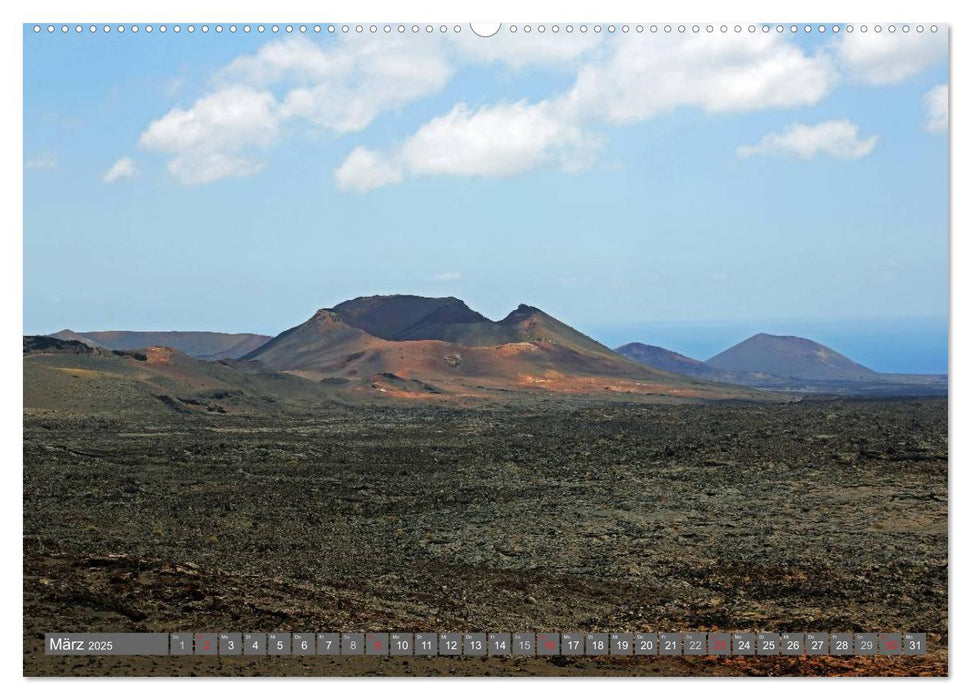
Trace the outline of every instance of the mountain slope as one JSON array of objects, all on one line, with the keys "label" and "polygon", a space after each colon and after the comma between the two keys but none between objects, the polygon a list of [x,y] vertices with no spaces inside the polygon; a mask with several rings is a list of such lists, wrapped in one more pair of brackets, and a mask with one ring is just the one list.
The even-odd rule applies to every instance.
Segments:
[{"label": "mountain slope", "polygon": [[718,376],[723,373],[701,361],[680,354],[662,347],[635,342],[615,348],[615,352],[641,364],[658,369],[685,375],[720,380],[724,379]]},{"label": "mountain slope", "polygon": [[[363,377],[381,373],[389,373],[431,381],[475,377],[513,380],[520,376],[553,371],[647,378],[655,376],[652,372],[612,353],[585,353],[551,333],[537,333],[534,341],[515,340],[498,345],[467,345],[434,339],[394,341],[376,337],[359,328],[354,328],[340,318],[336,310],[322,309],[306,322],[285,332],[246,357],[280,370],[301,372],[308,376],[344,376]],[[509,338],[517,338],[523,334],[510,327]]]},{"label": "mountain slope", "polygon": [[360,329],[377,338],[389,341],[420,340],[439,340],[468,346],[485,347],[520,342],[546,341],[583,352],[588,352],[609,357],[615,355],[611,350],[535,307],[521,305],[500,321],[495,322],[468,307],[464,302],[454,297],[430,298],[411,295],[381,295],[358,298],[343,302],[330,310],[338,319],[350,327]]},{"label": "mountain slope", "polygon": [[706,364],[717,369],[734,372],[751,372],[766,373],[777,376],[820,381],[855,381],[875,379],[878,373],[856,363],[832,349],[811,340],[795,336],[779,336],[759,333],[707,360]]},{"label": "mountain slope", "polygon": [[76,333],[69,328],[50,335],[51,337],[67,340],[74,340],[113,350],[131,350],[152,346],[160,346],[171,347],[192,357],[211,360],[239,358],[261,346],[272,337],[247,333],[188,332],[172,331],[150,332],[128,331],[95,331]]},{"label": "mountain slope", "polygon": [[588,354],[614,360],[618,355],[605,346],[537,308],[521,304],[497,324],[512,329],[519,342],[546,342],[569,348],[579,353]]},{"label": "mountain slope", "polygon": [[[874,372],[813,341],[795,337],[766,336],[762,334],[725,351],[708,362],[702,362],[657,346],[632,343],[617,348],[617,352],[646,366],[718,382],[772,391],[859,396],[936,396],[948,394],[947,375],[923,375],[889,374]],[[744,370],[725,367],[751,367]],[[723,367],[711,366],[715,360]],[[768,371],[766,367],[774,368],[774,372]],[[789,372],[794,374],[780,374],[776,372]]]},{"label": "mountain slope", "polygon": [[315,313],[308,321],[286,331],[243,358],[260,361],[269,367],[317,380],[351,379],[384,391],[396,390],[391,378],[416,382],[441,393],[473,394],[482,392],[540,390],[575,393],[622,392],[729,398],[747,392],[645,367],[623,357],[535,307],[521,305],[498,323],[490,320],[453,298],[433,299],[409,296],[362,297]]},{"label": "mountain slope", "polygon": [[276,369],[287,371],[298,370],[315,371],[322,374],[339,373],[349,365],[362,358],[369,350],[386,346],[389,342],[376,337],[361,329],[352,327],[343,321],[335,310],[321,308],[307,321],[282,333],[242,358],[244,360],[256,360]]},{"label": "mountain slope", "polygon": [[333,401],[335,393],[331,387],[290,375],[271,371],[256,363],[241,363],[234,361],[200,361],[168,347],[151,347],[135,350],[112,350],[96,347],[74,340],[62,340],[45,336],[25,336],[23,340],[24,410],[33,413],[61,413],[103,415],[156,414],[262,414],[310,410]]}]

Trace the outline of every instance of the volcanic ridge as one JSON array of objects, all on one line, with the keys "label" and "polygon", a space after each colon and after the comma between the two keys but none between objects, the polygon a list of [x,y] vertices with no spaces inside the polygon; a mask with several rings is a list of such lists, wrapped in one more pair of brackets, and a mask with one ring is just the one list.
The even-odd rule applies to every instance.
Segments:
[{"label": "volcanic ridge", "polygon": [[645,367],[618,354],[539,309],[522,303],[500,321],[492,321],[454,297],[434,298],[406,295],[360,297],[316,312],[309,320],[281,334],[241,359],[260,362],[267,367],[318,381],[340,379],[364,383],[370,388],[394,395],[437,392],[441,395],[473,395],[497,391],[544,391],[587,394],[610,392],[678,397],[729,398],[737,395],[730,387],[718,386],[697,379]]}]

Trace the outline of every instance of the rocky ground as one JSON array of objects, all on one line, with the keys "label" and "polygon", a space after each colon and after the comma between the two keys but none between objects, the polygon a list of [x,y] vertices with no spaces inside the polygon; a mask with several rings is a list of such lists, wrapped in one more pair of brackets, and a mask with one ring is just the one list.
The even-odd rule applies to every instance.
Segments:
[{"label": "rocky ground", "polygon": [[[784,404],[644,405],[552,403],[527,409],[337,408],[304,419],[183,416],[139,421],[25,417],[24,429],[24,672],[28,675],[766,675],[945,675],[947,671],[947,399],[810,401]],[[47,657],[41,652],[44,631],[648,631],[760,629],[774,631],[926,631],[930,654],[911,658],[580,658],[393,659],[312,657],[250,658]]]}]

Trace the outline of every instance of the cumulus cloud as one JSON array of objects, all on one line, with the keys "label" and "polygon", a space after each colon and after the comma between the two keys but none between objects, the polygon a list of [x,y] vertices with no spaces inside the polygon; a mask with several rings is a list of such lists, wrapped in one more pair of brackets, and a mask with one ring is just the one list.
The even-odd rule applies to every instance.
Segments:
[{"label": "cumulus cloud", "polygon": [[698,36],[671,37],[615,37],[608,52],[599,50],[596,40],[583,39],[554,49],[560,36],[532,51],[537,53],[562,51],[565,56],[585,56],[573,88],[561,96],[538,102],[499,103],[474,109],[460,102],[446,114],[430,120],[389,153],[355,150],[338,169],[337,183],[344,190],[364,191],[399,181],[408,175],[511,176],[542,167],[554,167],[566,172],[576,172],[593,165],[604,139],[594,131],[599,125],[637,123],[683,106],[714,112],[739,111],[813,104],[828,92],[836,80],[830,58],[823,54],[811,56],[775,35],[743,36]]},{"label": "cumulus cloud", "polygon": [[234,86],[225,88],[201,98],[187,109],[178,106],[153,123],[140,135],[139,144],[143,148],[173,155],[167,166],[170,172],[185,184],[200,184],[230,176],[242,177],[259,171],[263,164],[241,153],[250,149],[269,146],[275,141],[279,130],[278,106],[272,93],[247,87]]},{"label": "cumulus cloud", "polygon": [[923,96],[923,104],[926,118],[925,129],[933,133],[947,133],[949,122],[949,90],[947,85],[936,85]]},{"label": "cumulus cloud", "polygon": [[134,160],[129,157],[121,157],[101,176],[104,183],[112,183],[118,180],[122,179],[135,177],[138,172],[137,166]]},{"label": "cumulus cloud", "polygon": [[255,54],[246,54],[237,57],[217,73],[215,81],[225,83],[243,83],[264,86],[285,80],[311,82],[325,79],[335,72],[346,74],[353,60],[336,51],[325,52],[319,45],[304,37],[294,36],[264,44]]},{"label": "cumulus cloud", "polygon": [[424,37],[385,37],[379,42],[362,36],[348,39],[338,48],[325,53],[307,40],[296,39],[303,53],[302,62],[290,61],[289,71],[302,82],[290,90],[281,101],[281,117],[304,119],[317,126],[340,133],[359,131],[365,128],[382,112],[398,108],[420,98],[439,92],[452,76],[455,69],[439,47],[439,41]]},{"label": "cumulus cloud", "polygon": [[947,31],[917,33],[913,31],[909,33],[869,32],[844,33],[836,43],[836,53],[840,66],[850,80],[875,85],[892,84],[910,77],[943,60],[947,56],[948,44]]},{"label": "cumulus cloud", "polygon": [[[673,34],[660,36],[514,33],[504,31],[488,40],[466,33],[373,36],[351,33],[324,44],[300,35],[268,42],[254,53],[239,56],[214,74],[209,92],[189,106],[178,106],[149,125],[139,139],[141,147],[168,155],[168,171],[185,184],[199,184],[227,177],[252,175],[262,169],[266,150],[286,137],[360,133],[382,115],[441,92],[462,65],[498,62],[514,70],[530,66],[576,71],[572,88],[543,100],[491,103],[479,107],[458,103],[424,124],[395,146],[382,149],[361,145],[353,149],[335,171],[335,183],[346,191],[366,191],[419,175],[508,176],[547,166],[574,173],[592,165],[602,144],[599,127],[637,123],[684,108],[720,113],[793,108],[818,104],[842,77],[873,84],[899,81],[933,64],[947,53],[946,32],[844,34],[818,50],[809,51],[783,34]],[[784,149],[783,140],[797,138],[786,131],[747,149]],[[873,137],[853,147],[821,147],[814,152],[870,152]]]},{"label": "cumulus cloud", "polygon": [[533,104],[522,101],[515,103],[505,103],[473,109],[463,103],[458,104],[449,112],[426,123],[389,154],[383,155],[357,148],[337,170],[337,182],[341,189],[363,191],[401,180],[404,175],[447,175],[500,177],[518,174],[543,166],[553,166],[567,172],[578,172],[592,163],[601,145],[601,139],[573,123],[559,112],[557,104],[546,101]]},{"label": "cumulus cloud", "polygon": [[740,34],[713,35],[684,35],[657,37],[618,37],[613,51],[581,68],[575,85],[564,100],[582,118],[624,124],[640,121],[683,107],[695,107],[710,112],[737,112],[768,108],[794,107],[815,104],[833,87],[837,75],[830,59],[824,52],[811,55],[775,34],[744,35]]},{"label": "cumulus cloud", "polygon": [[756,155],[783,156],[792,156],[803,159],[809,159],[821,154],[843,159],[861,158],[871,152],[876,145],[877,137],[860,138],[859,127],[847,120],[831,120],[814,125],[792,124],[780,133],[768,133],[757,145],[739,147],[736,152],[739,157],[748,157]]},{"label": "cumulus cloud", "polygon": [[363,147],[356,147],[335,172],[335,178],[340,190],[363,192],[401,181],[403,177],[403,171],[401,166],[379,153]]},{"label": "cumulus cloud", "polygon": [[150,124],[140,136],[139,146],[171,155],[167,170],[185,184],[201,184],[232,176],[250,176],[263,168],[261,152],[279,141],[288,126],[303,123],[339,134],[364,129],[380,114],[441,90],[455,70],[440,49],[441,39],[424,37],[383,37],[379,42],[362,36],[344,38],[333,48],[326,50],[306,37],[292,37],[268,43],[255,53],[238,57],[214,75],[213,90],[188,107],[179,106]]},{"label": "cumulus cloud", "polygon": [[26,159],[24,163],[24,168],[28,170],[52,170],[56,168],[58,164],[58,160],[55,155],[45,154]]},{"label": "cumulus cloud", "polygon": [[410,171],[421,174],[504,176],[516,174],[544,165],[554,165],[568,172],[576,171],[588,166],[600,145],[600,140],[562,117],[555,104],[546,101],[534,104],[522,101],[515,103],[503,103],[474,110],[462,103],[458,104],[447,114],[429,121],[404,143],[400,151],[402,159]]}]

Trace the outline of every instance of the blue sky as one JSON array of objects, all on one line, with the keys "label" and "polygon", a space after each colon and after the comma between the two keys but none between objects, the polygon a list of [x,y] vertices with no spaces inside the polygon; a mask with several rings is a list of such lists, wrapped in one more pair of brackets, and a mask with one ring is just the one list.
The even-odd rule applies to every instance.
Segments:
[{"label": "blue sky", "polygon": [[947,42],[945,33],[747,33],[679,34],[508,32],[486,40],[470,34],[314,34],[172,33],[36,33],[24,27],[24,331],[32,333],[61,329],[219,330],[277,333],[342,300],[361,295],[396,292],[459,297],[490,317],[500,318],[522,301],[540,307],[611,345],[639,339],[704,358],[758,330],[808,335],[882,371],[945,371],[947,362]]}]

